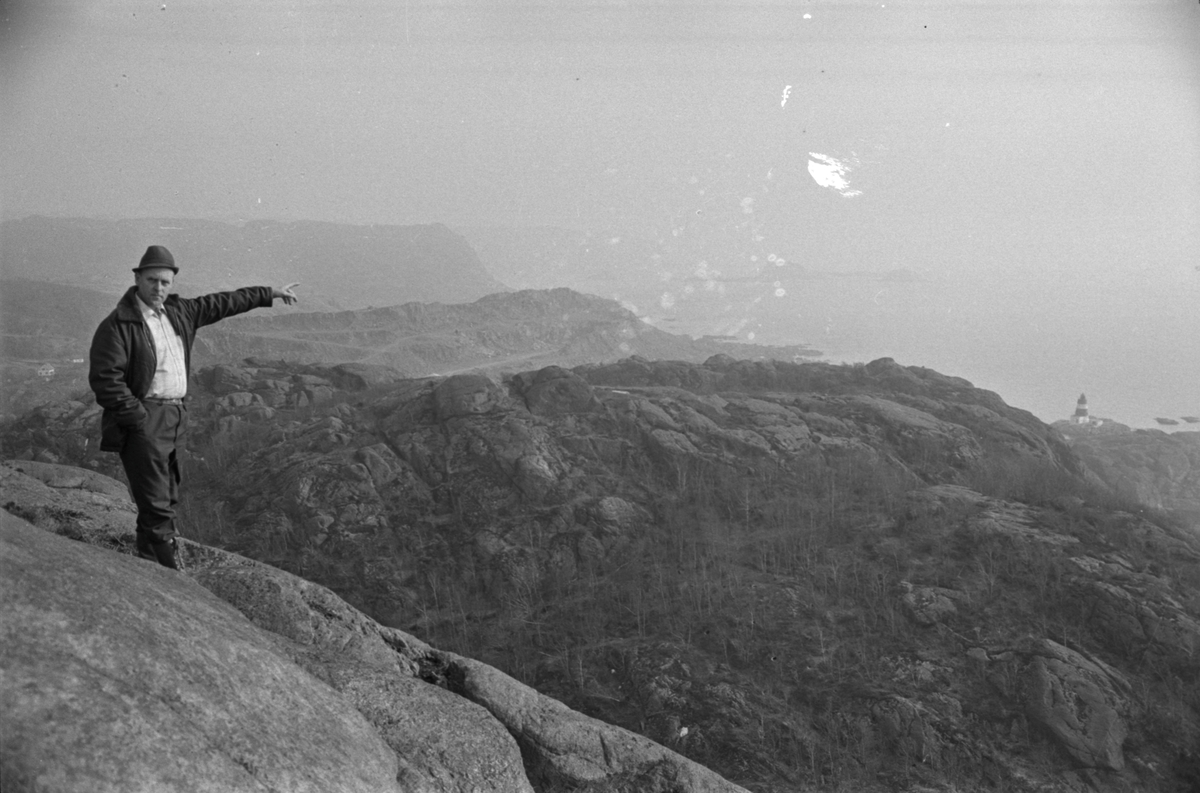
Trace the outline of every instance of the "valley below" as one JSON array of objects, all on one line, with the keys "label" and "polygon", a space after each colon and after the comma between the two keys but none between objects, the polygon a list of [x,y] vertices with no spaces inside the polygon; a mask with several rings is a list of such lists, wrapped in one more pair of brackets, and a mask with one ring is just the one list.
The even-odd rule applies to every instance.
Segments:
[{"label": "valley below", "polygon": [[[864,366],[713,357],[699,363],[634,357],[576,366],[412,378],[393,368],[366,362],[304,364],[254,358],[197,372],[182,511],[188,541],[261,562],[327,588],[380,627],[498,671],[583,715],[629,730],[752,791],[1097,790],[1189,791],[1196,784],[1200,719],[1195,658],[1200,646],[1200,531],[1185,516],[1138,501],[1149,493],[1108,485],[1094,459],[1060,432],[965,380],[881,359]],[[96,451],[98,408],[86,400],[46,404],[3,426],[1,437],[9,466],[122,476],[114,456]],[[88,536],[88,509],[22,504],[9,487],[8,513],[77,540]],[[619,790],[619,781],[560,786],[528,763],[523,772],[538,790]],[[241,606],[253,618],[264,602],[254,595]],[[682,781],[663,790],[717,790]]]}]

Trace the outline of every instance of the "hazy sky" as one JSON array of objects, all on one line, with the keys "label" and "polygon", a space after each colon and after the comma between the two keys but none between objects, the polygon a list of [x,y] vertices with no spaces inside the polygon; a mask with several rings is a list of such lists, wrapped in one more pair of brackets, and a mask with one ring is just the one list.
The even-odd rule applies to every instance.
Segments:
[{"label": "hazy sky", "polygon": [[[1005,334],[1006,296],[1032,317],[1048,312],[1071,326],[1075,344],[1100,324],[1113,339],[1127,337],[1125,324],[1166,312],[1178,395],[1200,393],[1199,307],[1200,257],[1200,4],[1193,0],[1094,2],[561,2],[383,2],[0,1],[0,192],[3,219],[38,214],[70,216],[313,219],[360,223],[563,225],[667,238],[684,233],[726,237],[720,249],[773,250],[813,269],[838,270],[908,268],[928,278],[980,283],[980,335]],[[1014,277],[1038,288],[1005,292]]]},{"label": "hazy sky", "polygon": [[29,214],[299,218],[365,222],[651,223],[677,209],[671,182],[697,177],[714,193],[752,194],[771,170],[782,194],[769,202],[781,218],[804,208],[810,151],[859,166],[848,177],[879,226],[936,214],[947,231],[986,214],[1011,221],[1035,215],[1060,224],[1134,212],[1168,236],[1180,237],[1200,198],[1200,4],[1183,0],[1060,3],[550,2],[226,2],[28,1],[3,3],[3,211],[6,218]]}]

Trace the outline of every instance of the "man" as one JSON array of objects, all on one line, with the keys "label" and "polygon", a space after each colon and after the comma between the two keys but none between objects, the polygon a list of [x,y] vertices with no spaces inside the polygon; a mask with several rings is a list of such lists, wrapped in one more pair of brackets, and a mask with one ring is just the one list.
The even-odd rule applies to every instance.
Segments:
[{"label": "man", "polygon": [[111,313],[100,323],[91,345],[89,383],[102,409],[101,450],[119,452],[137,508],[137,554],[169,568],[177,568],[174,518],[181,478],[178,454],[186,429],[186,403],[192,345],[198,328],[258,307],[270,307],[276,297],[291,305],[297,301],[293,283],[283,288],[253,287],[188,299],[170,293],[178,269],[171,254],[164,246],[150,245],[134,270],[135,282]]}]

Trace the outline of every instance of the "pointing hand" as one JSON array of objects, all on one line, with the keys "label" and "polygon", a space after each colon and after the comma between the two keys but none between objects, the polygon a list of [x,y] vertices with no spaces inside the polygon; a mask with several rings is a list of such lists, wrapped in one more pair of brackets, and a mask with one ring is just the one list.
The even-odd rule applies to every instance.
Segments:
[{"label": "pointing hand", "polygon": [[273,298],[278,298],[283,300],[287,306],[293,305],[298,301],[298,297],[293,291],[295,287],[299,286],[299,283],[293,283],[281,288],[273,288]]}]

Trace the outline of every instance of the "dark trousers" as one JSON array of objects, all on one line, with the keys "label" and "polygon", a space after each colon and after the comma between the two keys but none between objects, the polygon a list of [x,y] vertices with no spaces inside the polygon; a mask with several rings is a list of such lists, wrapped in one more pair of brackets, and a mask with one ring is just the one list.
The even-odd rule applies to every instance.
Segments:
[{"label": "dark trousers", "polygon": [[163,404],[147,401],[145,405],[148,415],[144,424],[139,430],[130,430],[120,455],[138,511],[136,526],[139,540],[157,543],[169,540],[175,536],[175,508],[178,502],[181,474],[177,449],[182,446],[186,430],[186,409],[183,405]]}]

